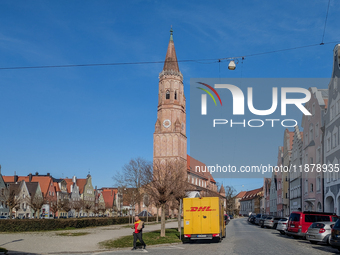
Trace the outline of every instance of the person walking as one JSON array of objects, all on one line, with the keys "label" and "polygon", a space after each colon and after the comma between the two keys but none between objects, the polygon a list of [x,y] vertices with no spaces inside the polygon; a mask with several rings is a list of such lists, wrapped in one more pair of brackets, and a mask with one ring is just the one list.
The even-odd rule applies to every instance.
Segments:
[{"label": "person walking", "polygon": [[132,250],[137,250],[136,245],[137,237],[143,246],[143,249],[146,249],[146,245],[142,238],[142,230],[144,226],[144,222],[140,220],[138,216],[135,216],[135,220],[134,227],[131,228],[134,229],[133,235],[134,239],[133,242],[133,246]]}]

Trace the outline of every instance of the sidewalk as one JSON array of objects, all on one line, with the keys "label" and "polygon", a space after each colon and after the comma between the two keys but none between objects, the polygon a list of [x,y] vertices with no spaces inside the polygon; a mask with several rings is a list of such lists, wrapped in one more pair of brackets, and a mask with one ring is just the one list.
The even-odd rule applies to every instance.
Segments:
[{"label": "sidewalk", "polygon": [[[73,230],[57,231],[33,232],[9,233],[0,233],[0,247],[6,248],[10,252],[18,252],[38,254],[59,253],[104,251],[106,249],[101,249],[98,244],[100,242],[112,239],[116,239],[122,236],[132,235],[133,230],[129,228],[123,227],[129,224],[125,224],[123,225],[116,225],[96,227],[86,228]],[[79,236],[60,236],[56,235],[64,232],[87,232],[87,235]],[[160,230],[160,223],[153,225],[146,225],[143,232],[148,232],[156,230]],[[166,223],[166,228],[177,228],[177,221],[174,221]]]}]

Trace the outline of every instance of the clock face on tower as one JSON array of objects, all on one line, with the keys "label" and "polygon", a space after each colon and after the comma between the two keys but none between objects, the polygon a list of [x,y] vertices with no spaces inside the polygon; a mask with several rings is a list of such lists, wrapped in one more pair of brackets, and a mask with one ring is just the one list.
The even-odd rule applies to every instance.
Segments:
[{"label": "clock face on tower", "polygon": [[169,128],[171,125],[171,121],[169,119],[165,119],[163,122],[163,126],[166,128]]}]

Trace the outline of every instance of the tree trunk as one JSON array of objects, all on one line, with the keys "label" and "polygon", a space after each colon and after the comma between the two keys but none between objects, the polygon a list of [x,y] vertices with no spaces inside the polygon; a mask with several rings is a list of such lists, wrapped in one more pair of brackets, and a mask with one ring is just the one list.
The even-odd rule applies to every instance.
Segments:
[{"label": "tree trunk", "polygon": [[159,221],[159,207],[157,207],[157,211],[156,220],[157,224]]},{"label": "tree trunk", "polygon": [[182,231],[181,230],[181,214],[182,210],[181,205],[181,201],[179,206],[177,218],[178,218],[178,232]]},{"label": "tree trunk", "polygon": [[9,213],[10,219],[12,219],[12,209],[14,208],[10,208]]},{"label": "tree trunk", "polygon": [[165,205],[164,203],[161,207],[161,231],[160,235],[161,237],[165,237]]},{"label": "tree trunk", "polygon": [[137,204],[137,216],[141,211],[141,205],[139,201]]}]

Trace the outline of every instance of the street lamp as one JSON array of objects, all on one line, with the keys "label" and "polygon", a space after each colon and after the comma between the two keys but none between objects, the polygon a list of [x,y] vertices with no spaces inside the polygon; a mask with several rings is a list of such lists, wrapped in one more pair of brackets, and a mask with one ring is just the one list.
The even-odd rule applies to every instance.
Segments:
[{"label": "street lamp", "polygon": [[228,69],[231,70],[235,70],[236,66],[235,61],[233,60],[231,60],[228,66]]}]

